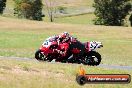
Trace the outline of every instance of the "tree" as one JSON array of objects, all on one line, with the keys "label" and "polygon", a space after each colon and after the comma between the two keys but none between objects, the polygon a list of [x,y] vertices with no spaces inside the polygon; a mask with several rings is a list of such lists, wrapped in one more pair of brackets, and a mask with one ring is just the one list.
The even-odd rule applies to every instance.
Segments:
[{"label": "tree", "polygon": [[122,22],[123,24],[123,19],[128,15],[130,10],[131,10],[132,7],[130,6],[132,6],[130,2],[130,0],[94,0],[94,4],[93,7],[95,7],[95,11],[94,13],[97,17],[95,20],[95,24],[106,25],[119,26],[123,25]]},{"label": "tree", "polygon": [[33,19],[34,20],[42,20],[42,16],[43,18],[44,16],[42,12],[42,8],[43,4],[42,5],[42,0],[35,0],[32,6],[33,8],[32,7],[33,15],[32,13]]},{"label": "tree", "polygon": [[0,14],[3,14],[3,12],[6,6],[6,0],[0,0]]},{"label": "tree", "polygon": [[63,6],[62,2],[60,3],[61,0],[44,0],[46,9],[47,10],[50,22],[53,22],[55,17],[58,17],[56,16],[60,14],[57,13],[65,14],[68,13],[66,11],[66,7]]},{"label": "tree", "polygon": [[45,0],[46,10],[47,8],[49,19],[50,17],[50,22],[53,22],[54,21],[53,12],[54,11],[53,8],[54,10],[53,6],[53,2],[50,0]]},{"label": "tree", "polygon": [[129,18],[130,24],[132,27],[132,13]]},{"label": "tree", "polygon": [[41,21],[43,16],[44,16],[42,13],[42,6],[43,8],[42,0],[14,0],[15,2],[14,15],[18,16],[19,18],[23,18],[35,20]]},{"label": "tree", "polygon": [[54,21],[54,17],[56,9],[56,2],[53,0],[45,0],[46,10],[47,8],[49,19],[50,17],[50,22],[53,22]]}]

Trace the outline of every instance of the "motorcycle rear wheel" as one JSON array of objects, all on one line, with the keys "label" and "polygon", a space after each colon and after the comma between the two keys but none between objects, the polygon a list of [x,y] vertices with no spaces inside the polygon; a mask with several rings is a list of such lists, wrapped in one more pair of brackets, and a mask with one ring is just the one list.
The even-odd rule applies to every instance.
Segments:
[{"label": "motorcycle rear wheel", "polygon": [[91,51],[86,55],[85,60],[85,64],[87,65],[96,66],[100,64],[102,57],[101,59],[101,55],[97,52],[95,51]]}]

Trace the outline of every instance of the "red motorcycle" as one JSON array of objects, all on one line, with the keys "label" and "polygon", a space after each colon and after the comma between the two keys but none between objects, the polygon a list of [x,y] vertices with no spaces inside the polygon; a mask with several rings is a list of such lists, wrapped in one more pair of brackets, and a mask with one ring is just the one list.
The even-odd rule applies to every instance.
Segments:
[{"label": "red motorcycle", "polygon": [[[90,65],[94,66],[95,65],[99,65],[101,61],[101,55],[97,52],[96,51],[97,47],[98,48],[104,47],[103,46],[101,42],[94,41],[83,43],[82,43],[77,40],[73,42],[69,43],[67,43],[57,44],[59,43],[55,41],[51,41],[47,39],[47,41],[46,39],[42,45],[39,50],[37,50],[35,54],[35,58],[40,61],[46,61],[50,62],[54,59],[56,60],[54,61],[61,62],[76,63],[81,63],[85,65]],[[81,58],[75,58],[79,55],[80,51],[80,48],[78,47],[83,47],[85,48],[83,54]],[[65,56],[63,52],[65,52],[67,51],[66,55]],[[70,58],[69,60],[69,57],[72,57],[72,59]],[[77,47],[74,47],[75,46]]]}]

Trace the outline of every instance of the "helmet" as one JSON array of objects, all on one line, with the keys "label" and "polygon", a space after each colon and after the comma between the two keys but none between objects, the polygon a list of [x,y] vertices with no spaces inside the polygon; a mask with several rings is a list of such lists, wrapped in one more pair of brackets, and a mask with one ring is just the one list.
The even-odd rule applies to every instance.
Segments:
[{"label": "helmet", "polygon": [[59,37],[59,38],[66,39],[64,38],[69,37],[69,33],[68,32],[64,32],[60,34]]},{"label": "helmet", "polygon": [[60,34],[59,37],[61,39],[65,41],[67,41],[68,40],[70,36],[68,32],[64,32]]}]

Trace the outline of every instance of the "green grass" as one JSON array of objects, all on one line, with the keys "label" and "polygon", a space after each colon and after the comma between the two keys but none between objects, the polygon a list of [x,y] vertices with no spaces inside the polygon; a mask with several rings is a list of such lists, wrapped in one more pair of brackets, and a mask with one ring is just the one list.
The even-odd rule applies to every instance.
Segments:
[{"label": "green grass", "polygon": [[55,19],[55,22],[58,23],[64,23],[77,24],[84,24],[88,25],[86,24],[91,25],[93,24],[93,19],[95,18],[94,14],[83,14],[85,15],[80,15],[68,17],[60,17]]},{"label": "green grass", "polygon": [[64,24],[48,23],[42,22],[38,22],[26,20],[21,20],[2,17],[0,17],[1,18],[0,25],[1,23],[0,34],[0,55],[3,56],[12,56],[23,57],[34,58],[34,54],[36,50],[40,47],[44,39],[52,35],[58,34],[65,31],[70,32],[72,35],[77,37],[78,39],[79,40],[83,42],[96,40],[97,41],[101,41],[104,45],[104,47],[103,48],[98,50],[99,52],[102,56],[102,63],[104,64],[123,65],[131,65],[132,61],[132,54],[131,56],[132,48],[131,50],[132,44],[132,32],[131,27],[121,27],[101,26],[88,26],[84,25]]},{"label": "green grass", "polygon": [[[8,60],[0,59],[0,88],[37,88],[74,88],[80,88],[81,86],[76,83],[75,79],[76,75],[78,72],[80,65],[72,64],[50,63],[38,62],[26,61]],[[130,71],[115,70],[102,68],[98,67],[84,66],[83,67],[86,71],[87,74],[131,74],[132,76],[132,72]],[[131,88],[132,86],[131,82],[130,84],[87,84],[81,87],[86,88],[123,88]]]},{"label": "green grass", "polygon": [[[69,7],[69,6],[75,6],[76,7],[76,6],[90,6],[91,7],[94,1],[94,0],[57,0],[57,2],[54,3],[59,5],[63,5],[63,6]],[[7,0],[7,6],[13,8],[14,4],[13,0]],[[45,0],[42,0],[43,4],[45,4]],[[47,0],[50,1],[50,0]],[[52,1],[52,0],[51,0]],[[53,1],[54,1],[54,0]]]}]

